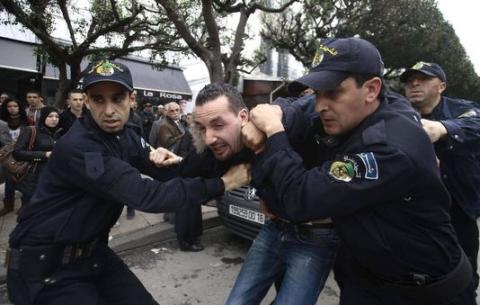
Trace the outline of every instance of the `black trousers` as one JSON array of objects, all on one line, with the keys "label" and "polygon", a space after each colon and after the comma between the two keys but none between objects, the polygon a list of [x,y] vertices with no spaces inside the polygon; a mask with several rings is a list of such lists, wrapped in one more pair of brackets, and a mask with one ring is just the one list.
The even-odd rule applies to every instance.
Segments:
[{"label": "black trousers", "polygon": [[385,290],[369,281],[365,276],[355,271],[359,269],[355,260],[345,247],[340,247],[336,259],[336,263],[334,267],[335,279],[340,289],[340,301],[339,305],[427,305],[476,305],[475,298],[475,289],[472,282],[464,291],[459,291],[457,295],[445,299],[433,301],[421,301],[401,296]]},{"label": "black trousers", "polygon": [[458,204],[452,201],[452,206],[450,210],[451,222],[457,234],[458,239],[460,244],[468,258],[472,266],[474,282],[475,289],[477,289],[479,281],[479,277],[477,271],[477,260],[479,248],[479,231],[476,220],[468,216]]},{"label": "black trousers", "polygon": [[28,281],[21,276],[19,270],[8,270],[7,277],[7,287],[10,301],[15,305],[111,305],[158,305],[151,295],[137,278],[114,252],[106,246],[99,246],[93,252],[91,257],[80,259],[73,263],[61,266],[50,276],[42,281]]},{"label": "black trousers", "polygon": [[193,243],[197,238],[201,236],[203,232],[202,218],[201,205],[191,207],[191,206],[181,209],[177,210],[175,214],[175,231],[177,235],[177,239],[180,241],[184,241],[189,243]]}]

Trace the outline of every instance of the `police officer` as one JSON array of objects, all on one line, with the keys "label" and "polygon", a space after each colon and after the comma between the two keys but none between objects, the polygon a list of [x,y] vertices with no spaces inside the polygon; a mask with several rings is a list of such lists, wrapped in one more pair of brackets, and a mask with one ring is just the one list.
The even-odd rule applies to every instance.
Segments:
[{"label": "police officer", "polygon": [[[142,178],[140,171],[160,180],[170,179],[171,175],[167,169],[160,170],[152,165],[148,157],[149,147],[128,122],[131,100],[135,98],[130,70],[124,65],[110,61],[101,61],[89,65],[83,84],[87,98],[86,105],[89,111],[75,122],[69,133],[59,140],[43,173],[30,204],[18,219],[18,224],[11,235],[7,263],[7,282],[10,301],[15,305],[34,304],[140,304],[157,304],[141,283],[116,254],[107,245],[109,231],[116,222],[125,204],[138,210],[150,212],[164,212],[187,206],[196,206],[239,185],[234,183],[232,172],[228,172],[221,178],[202,179],[198,178],[174,179],[164,182]],[[241,183],[247,182],[247,174],[237,172],[240,176]],[[173,159],[172,155],[166,153],[165,158]]]},{"label": "police officer", "polygon": [[440,168],[442,179],[452,198],[452,204],[450,210],[451,221],[463,249],[469,258],[473,268],[474,276],[474,286],[478,287],[477,260],[479,245],[479,232],[476,220],[480,215],[480,144],[480,111],[474,102],[442,96],[447,84],[446,74],[439,64],[420,61],[400,76],[401,81],[405,83],[405,93],[414,108],[420,112],[424,129],[434,144],[436,154],[440,161]]},{"label": "police officer", "polygon": [[[449,219],[449,195],[440,178],[433,148],[419,123],[418,115],[404,102],[391,103],[385,96],[382,82],[383,64],[378,50],[367,41],[357,38],[329,39],[320,42],[319,53],[310,72],[289,85],[290,91],[299,92],[308,87],[315,91],[317,119],[307,118],[295,104],[283,109],[270,105],[260,105],[251,112],[251,121],[267,135],[262,165],[265,183],[272,183],[280,200],[267,203],[274,214],[293,221],[306,221],[318,218],[333,217],[336,229],[349,256],[343,263],[348,263],[347,274],[343,281],[340,304],[423,304],[474,304],[471,267],[460,247]],[[291,149],[282,123],[282,115],[291,134],[297,133],[299,138],[312,132],[324,146],[319,156],[320,166],[306,170],[300,156]]]}]

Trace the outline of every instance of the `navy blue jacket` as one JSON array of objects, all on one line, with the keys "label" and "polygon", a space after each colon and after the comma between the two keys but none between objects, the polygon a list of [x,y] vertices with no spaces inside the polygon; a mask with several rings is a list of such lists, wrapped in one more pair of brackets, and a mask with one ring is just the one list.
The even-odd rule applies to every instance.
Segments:
[{"label": "navy blue jacket", "polygon": [[[398,281],[408,279],[410,272],[429,274],[434,277],[446,275],[459,261],[460,251],[455,234],[449,219],[450,197],[441,180],[432,144],[420,124],[418,116],[405,99],[390,95],[388,100],[383,101],[378,109],[347,135],[340,137],[327,137],[316,119],[305,118],[301,105],[295,103],[283,110],[290,138],[297,132],[298,140],[304,134],[316,133],[315,140],[320,148],[317,156],[319,165],[310,169],[306,168],[301,157],[292,149],[285,132],[280,132],[268,138],[263,159],[258,165],[262,167],[264,183],[271,184],[277,192],[278,200],[268,201],[270,211],[287,219],[300,222],[333,216],[336,229],[347,249],[363,267],[381,278]],[[304,129],[310,124],[310,129]]]},{"label": "navy blue jacket", "polygon": [[433,110],[431,114],[423,116],[426,119],[440,121],[445,127],[448,133],[447,137],[436,142],[434,145],[437,156],[440,161],[440,168],[443,181],[450,193],[454,202],[460,205],[466,214],[473,218],[478,218],[480,215],[480,111],[475,104],[469,101],[442,97],[441,101]]},{"label": "navy blue jacket", "polygon": [[[224,187],[220,178],[204,179],[198,178],[174,179],[171,170],[155,168],[148,160],[148,148],[132,126],[128,125],[118,134],[107,134],[97,126],[90,115],[86,114],[75,123],[67,134],[59,140],[41,176],[37,189],[25,211],[20,215],[17,226],[12,233],[10,239],[11,246],[15,247],[25,238],[31,242],[48,243],[63,243],[67,244],[88,242],[100,237],[105,237],[116,222],[122,211],[124,205],[146,212],[157,212],[173,211],[188,205],[197,205],[223,193]],[[159,180],[152,180],[141,176],[140,172],[144,173]]]}]

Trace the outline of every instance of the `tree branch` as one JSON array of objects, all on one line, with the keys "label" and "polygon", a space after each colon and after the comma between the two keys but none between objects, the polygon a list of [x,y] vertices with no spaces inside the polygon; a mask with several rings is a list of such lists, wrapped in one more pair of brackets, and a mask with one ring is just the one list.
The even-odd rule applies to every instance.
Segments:
[{"label": "tree branch", "polygon": [[69,32],[72,43],[75,46],[73,47],[77,47],[77,44],[74,31],[72,25],[67,6],[67,0],[58,0],[58,4],[62,13],[63,16]]}]

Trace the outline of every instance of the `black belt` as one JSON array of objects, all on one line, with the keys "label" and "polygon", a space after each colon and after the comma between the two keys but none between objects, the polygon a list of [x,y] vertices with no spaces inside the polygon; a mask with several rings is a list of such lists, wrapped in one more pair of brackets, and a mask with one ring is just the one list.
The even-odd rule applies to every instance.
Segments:
[{"label": "black belt", "polygon": [[89,257],[97,244],[99,239],[95,239],[94,241],[85,243],[62,245],[32,246],[22,246],[17,249],[11,248],[7,249],[5,264],[5,268],[16,270],[26,263],[31,264],[48,262],[53,264],[62,265],[71,263],[79,259]]},{"label": "black belt", "polygon": [[405,281],[399,282],[387,281],[376,277],[370,273],[369,278],[382,289],[387,291],[393,293],[423,301],[441,300],[458,294],[465,290],[472,281],[473,277],[472,268],[468,259],[463,251],[459,262],[455,268],[441,279],[433,280],[428,279],[428,275],[416,274],[412,274],[410,284]]},{"label": "black belt", "polygon": [[291,226],[298,231],[299,230],[313,228],[323,228],[330,229],[334,228],[334,226],[333,222],[315,222],[301,223],[297,223],[291,222],[291,221],[276,217],[277,218],[270,219],[274,222],[281,225]]}]

